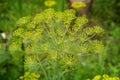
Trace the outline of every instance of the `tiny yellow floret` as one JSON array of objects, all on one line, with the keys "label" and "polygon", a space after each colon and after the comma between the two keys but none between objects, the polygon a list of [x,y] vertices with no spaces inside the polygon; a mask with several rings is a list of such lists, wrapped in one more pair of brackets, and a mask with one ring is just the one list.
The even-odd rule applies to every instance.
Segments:
[{"label": "tiny yellow floret", "polygon": [[86,3],[84,2],[80,2],[82,1],[78,2],[73,2],[71,6],[73,6],[71,7],[78,9],[76,8],[86,7]]}]

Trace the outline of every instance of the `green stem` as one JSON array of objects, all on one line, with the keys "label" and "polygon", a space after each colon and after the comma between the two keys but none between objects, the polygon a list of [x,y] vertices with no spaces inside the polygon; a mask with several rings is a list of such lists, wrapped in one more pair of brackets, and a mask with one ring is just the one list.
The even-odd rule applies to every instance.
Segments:
[{"label": "green stem", "polygon": [[42,70],[45,76],[46,80],[49,80],[46,72],[41,63],[40,65]]}]

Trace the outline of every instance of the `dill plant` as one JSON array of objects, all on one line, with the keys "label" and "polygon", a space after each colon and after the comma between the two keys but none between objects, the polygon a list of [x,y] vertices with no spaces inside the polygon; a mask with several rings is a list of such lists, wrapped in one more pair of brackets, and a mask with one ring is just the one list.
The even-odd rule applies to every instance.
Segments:
[{"label": "dill plant", "polygon": [[[71,76],[69,75],[73,73],[71,72],[75,70],[78,63],[79,64],[80,55],[85,55],[90,54],[94,55],[95,54],[100,54],[104,53],[104,46],[101,41],[98,40],[93,37],[95,37],[104,33],[104,31],[101,27],[97,26],[89,27],[84,28],[84,25],[87,24],[88,20],[85,16],[78,17],[74,14],[76,14],[75,10],[66,10],[63,12],[57,12],[53,9],[50,8],[43,11],[44,12],[39,13],[32,17],[30,16],[26,16],[19,19],[17,23],[18,29],[14,30],[9,49],[13,58],[16,62],[16,58],[23,61],[24,71],[24,72],[28,72],[36,74],[39,74],[40,78],[36,77],[43,80],[58,80],[67,79],[66,75],[67,76]],[[22,58],[18,56],[22,54]]]}]

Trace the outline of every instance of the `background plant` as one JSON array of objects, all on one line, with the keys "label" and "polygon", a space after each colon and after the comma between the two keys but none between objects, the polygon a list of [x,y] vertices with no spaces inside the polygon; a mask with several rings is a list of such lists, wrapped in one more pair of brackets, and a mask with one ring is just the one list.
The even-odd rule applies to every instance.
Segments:
[{"label": "background plant", "polygon": [[[106,35],[107,33],[105,40],[105,42],[107,49],[108,54],[107,55],[105,60],[105,64],[107,64],[106,66],[109,71],[108,70],[108,74],[115,76],[117,75],[119,76],[120,71],[119,67],[120,67],[119,61],[120,63],[119,59],[120,47],[118,44],[120,43],[120,37],[118,36],[120,33],[120,23],[119,25],[120,20],[118,19],[120,19],[119,15],[120,11],[119,13],[118,8],[120,8],[120,1],[116,0],[112,1],[112,2],[108,0],[104,1],[104,0],[99,1],[101,0],[96,0],[95,2],[94,0],[93,6],[93,10],[92,14],[95,15],[95,14],[97,15],[93,17],[95,17],[100,21],[106,30]],[[98,17],[96,16],[100,16],[101,17]],[[104,3],[102,4],[99,3]]]}]

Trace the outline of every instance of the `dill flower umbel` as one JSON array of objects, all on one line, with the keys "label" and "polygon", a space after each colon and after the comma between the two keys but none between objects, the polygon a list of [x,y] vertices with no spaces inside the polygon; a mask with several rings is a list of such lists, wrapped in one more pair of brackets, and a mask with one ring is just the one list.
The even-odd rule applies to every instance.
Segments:
[{"label": "dill flower umbel", "polygon": [[72,2],[72,6],[71,4],[72,7],[78,9],[76,8],[86,7],[86,4],[85,3],[80,1],[81,2]]},{"label": "dill flower umbel", "polygon": [[[81,65],[82,60],[83,60],[82,56],[78,56],[78,54],[84,55],[87,54],[92,54],[92,53],[96,54],[100,53],[104,53],[104,46],[101,41],[95,39],[96,36],[103,33],[104,30],[99,27],[100,26],[95,26],[88,28],[84,28],[84,26],[88,21],[88,19],[84,16],[80,17],[76,16],[76,10],[72,9],[66,10],[63,12],[58,11],[58,12],[51,8],[50,8],[43,11],[42,11],[34,16],[31,16],[31,18],[27,17],[20,18],[17,23],[18,28],[14,30],[9,47],[9,50],[12,56],[13,56],[13,60],[16,61],[15,64],[20,63],[24,63],[24,65],[20,65],[20,66],[24,66],[25,72],[20,78],[22,80],[47,80],[59,77],[59,79],[62,79],[69,80],[66,76],[66,75],[70,75],[69,74],[68,72],[73,72],[73,73],[69,73],[74,76],[74,73],[77,70],[80,69],[78,65]],[[56,1],[57,0],[45,0],[47,6],[51,6],[54,4],[55,6],[55,2],[52,3],[52,1]],[[98,75],[94,78],[94,80],[101,79],[103,78]],[[69,78],[71,79],[75,79],[74,77],[73,78]],[[65,74],[65,77],[63,75]],[[24,60],[23,58],[24,55]]]},{"label": "dill flower umbel", "polygon": [[53,0],[47,0],[47,2],[46,0],[44,4],[46,5],[44,6],[51,7],[53,6],[56,5],[56,2]]},{"label": "dill flower umbel", "polygon": [[101,79],[101,75],[97,75],[91,80],[100,80]]},{"label": "dill flower umbel", "polygon": [[33,73],[29,72],[25,72],[24,75],[19,77],[20,80],[38,80],[38,79],[40,76],[40,74]]}]

